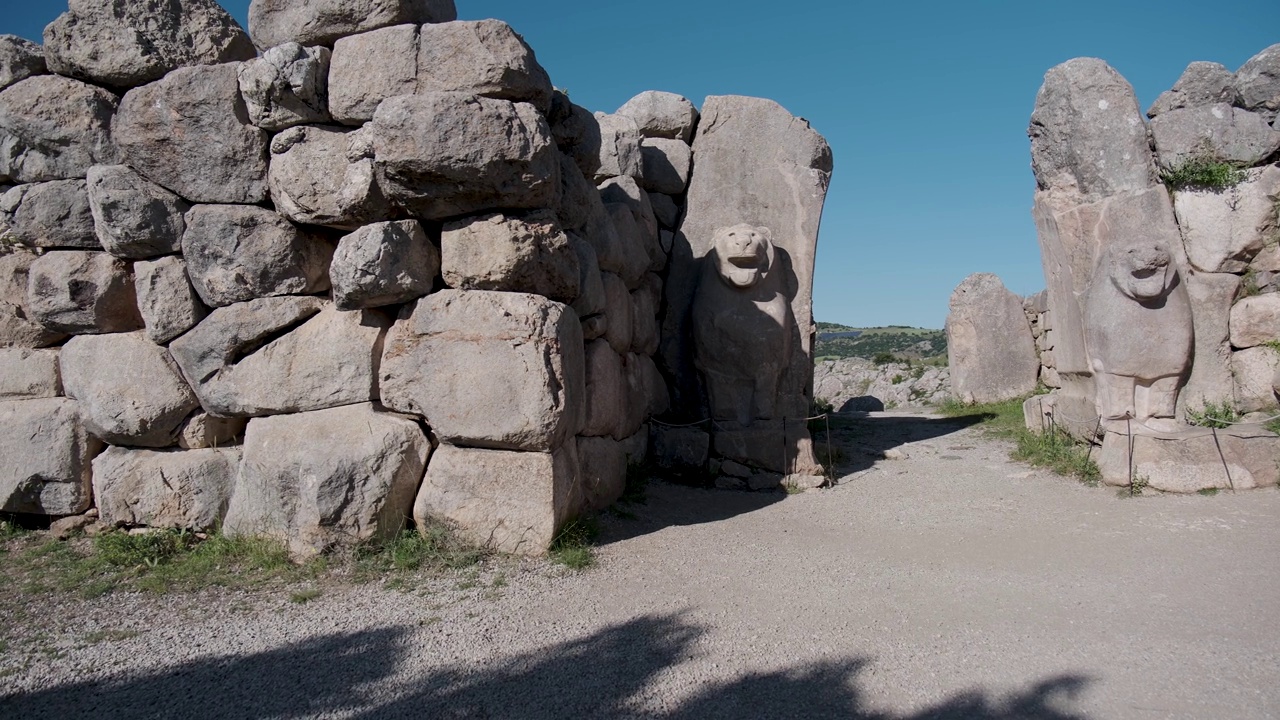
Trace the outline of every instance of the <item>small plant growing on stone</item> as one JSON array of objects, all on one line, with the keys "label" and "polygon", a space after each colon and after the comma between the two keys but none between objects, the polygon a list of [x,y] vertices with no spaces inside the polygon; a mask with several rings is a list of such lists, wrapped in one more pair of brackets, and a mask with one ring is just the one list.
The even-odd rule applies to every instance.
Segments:
[{"label": "small plant growing on stone", "polygon": [[1224,429],[1241,419],[1242,415],[1230,401],[1224,400],[1216,403],[1212,402],[1207,403],[1199,410],[1188,409],[1186,413],[1188,424],[1196,426],[1220,429]]},{"label": "small plant growing on stone", "polygon": [[891,379],[891,384],[895,385],[900,384],[905,380],[904,376],[900,374],[895,374]]},{"label": "small plant growing on stone", "polygon": [[1177,166],[1161,173],[1161,180],[1171,190],[1208,190],[1221,191],[1235,186],[1246,180],[1247,174],[1235,164],[1218,160],[1208,156],[1199,156],[1188,159]]},{"label": "small plant growing on stone", "polygon": [[1242,279],[1240,293],[1240,297],[1251,297],[1259,295],[1261,291],[1257,283],[1257,274],[1255,269],[1251,267],[1244,272]]},{"label": "small plant growing on stone", "polygon": [[592,544],[600,532],[594,518],[584,517],[573,520],[567,524],[551,545],[550,556],[552,561],[574,570],[583,570],[593,565],[595,560]]},{"label": "small plant growing on stone", "polygon": [[1218,494],[1219,490],[1215,487],[1216,488],[1204,488],[1197,491],[1199,495],[1206,496],[1214,496]]}]

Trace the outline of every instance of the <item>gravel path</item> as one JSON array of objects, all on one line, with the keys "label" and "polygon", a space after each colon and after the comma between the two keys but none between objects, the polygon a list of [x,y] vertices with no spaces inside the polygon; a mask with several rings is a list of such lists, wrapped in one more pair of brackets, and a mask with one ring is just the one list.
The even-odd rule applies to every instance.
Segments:
[{"label": "gravel path", "polygon": [[43,626],[25,628],[0,657],[0,717],[7,718],[396,718],[1009,718],[1267,718],[1280,716],[1280,491],[1119,499],[1114,489],[1090,488],[1007,460],[1007,446],[955,421],[887,413],[837,424],[846,472],[838,488],[789,496],[699,490],[654,482],[635,519],[609,519],[598,566],[580,574],[540,562],[500,562],[410,591],[336,585],[303,606],[280,594],[213,593],[196,597],[110,596],[92,601],[65,600],[39,611]]}]

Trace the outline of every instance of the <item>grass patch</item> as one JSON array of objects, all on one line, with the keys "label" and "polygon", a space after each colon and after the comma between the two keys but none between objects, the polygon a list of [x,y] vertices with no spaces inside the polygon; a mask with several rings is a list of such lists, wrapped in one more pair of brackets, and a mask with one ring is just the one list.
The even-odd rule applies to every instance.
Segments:
[{"label": "grass patch", "polygon": [[552,561],[574,570],[583,570],[595,564],[593,544],[599,533],[599,528],[594,518],[582,517],[569,522],[553,542],[550,549],[550,557]]},{"label": "grass patch", "polygon": [[1026,430],[1023,409],[1024,397],[997,403],[975,404],[964,403],[952,397],[936,406],[937,412],[945,417],[972,419],[976,417],[987,433],[1006,438],[1015,438],[1020,431]]},{"label": "grass patch", "polygon": [[1161,173],[1161,180],[1171,190],[1195,189],[1214,190],[1223,190],[1236,186],[1245,180],[1247,176],[1243,170],[1234,164],[1217,160],[1211,157],[1194,157],[1171,169]]},{"label": "grass patch", "polygon": [[307,588],[290,594],[290,601],[296,604],[305,604],[320,597],[323,593],[319,588]]},{"label": "grass patch", "polygon": [[1049,469],[1061,475],[1073,477],[1090,486],[1096,485],[1100,479],[1100,472],[1089,451],[1089,446],[1056,429],[1041,433],[1026,430],[1023,409],[1024,397],[998,403],[970,404],[950,399],[939,405],[936,410],[944,416],[958,418],[979,418],[979,423],[988,434],[1001,438],[1014,440],[1016,445],[1010,456],[1014,460]]},{"label": "grass patch", "polygon": [[440,523],[431,523],[420,532],[416,530],[406,530],[388,541],[367,544],[357,547],[354,554],[354,577],[360,581],[391,575],[401,575],[424,570],[434,572],[453,570],[474,566],[489,556],[492,552],[476,548],[462,541],[446,526]]},{"label": "grass patch", "polygon": [[84,644],[89,645],[94,645],[106,642],[118,642],[142,635],[141,631],[124,629],[103,629],[86,634],[83,639]]},{"label": "grass patch", "polygon": [[1218,488],[1204,488],[1197,491],[1199,495],[1210,497],[1214,496],[1218,494],[1219,490]]},{"label": "grass patch", "polygon": [[1225,400],[1218,403],[1207,403],[1203,408],[1196,410],[1188,408],[1186,412],[1186,417],[1188,424],[1196,426],[1220,429],[1225,429],[1241,419],[1242,415],[1230,401]]}]

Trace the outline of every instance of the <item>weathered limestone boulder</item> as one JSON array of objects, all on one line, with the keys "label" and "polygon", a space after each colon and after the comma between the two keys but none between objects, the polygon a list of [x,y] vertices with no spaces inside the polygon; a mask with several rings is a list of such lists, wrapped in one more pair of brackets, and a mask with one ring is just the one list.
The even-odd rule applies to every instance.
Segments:
[{"label": "weathered limestone boulder", "polygon": [[601,140],[598,166],[593,179],[598,182],[617,176],[638,177],[642,172],[642,158],[640,152],[640,134],[636,121],[629,116],[597,112],[594,116]]},{"label": "weathered limestone boulder", "polygon": [[90,165],[118,163],[120,154],[112,139],[112,126],[119,99],[108,91],[69,78],[41,75],[22,80],[0,92],[0,181],[10,178],[18,182],[37,182],[84,177]]},{"label": "weathered limestone boulder", "polygon": [[1230,335],[1231,345],[1237,348],[1249,348],[1266,343],[1280,340],[1280,294],[1270,293],[1251,297],[1243,298],[1231,308],[1230,319]]},{"label": "weathered limestone boulder", "polygon": [[237,481],[222,530],[230,535],[264,535],[285,541],[295,558],[311,557],[333,546],[389,539],[402,531],[431,450],[431,444],[417,422],[406,416],[383,411],[370,403],[254,420],[248,424]]},{"label": "weathered limestone boulder", "polygon": [[2,348],[0,352],[0,401],[56,397],[61,395],[62,388],[59,369],[57,349]]},{"label": "weathered limestone boulder", "polygon": [[381,398],[389,408],[424,416],[434,432],[444,441],[471,446],[546,452],[561,447],[581,429],[584,412],[584,370],[582,334],[576,314],[561,304],[536,295],[500,292],[444,290],[420,299],[406,310],[388,334],[381,364]]},{"label": "weathered limestone boulder", "polygon": [[1159,165],[1165,169],[1176,168],[1193,159],[1207,157],[1248,166],[1257,164],[1280,149],[1280,134],[1271,128],[1263,116],[1223,103],[1210,106],[1179,109],[1163,113],[1151,120],[1150,126]]},{"label": "weathered limestone boulder", "polygon": [[579,293],[571,306],[581,319],[584,319],[605,312],[607,303],[602,276],[596,254],[591,244],[573,233],[567,233],[569,242],[577,257],[579,272]]},{"label": "weathered limestone boulder", "polygon": [[1130,482],[1130,469],[1135,480],[1146,482],[1149,487],[1166,492],[1189,493],[1205,489],[1220,488],[1248,489],[1276,485],[1280,475],[1275,459],[1280,451],[1280,438],[1258,426],[1244,425],[1214,432],[1204,428],[1189,428],[1180,432],[1155,434],[1135,433],[1131,440],[1125,433],[1108,432],[1096,457],[1103,482],[1115,486],[1127,486]]},{"label": "weathered limestone boulder", "polygon": [[657,316],[660,300],[661,288],[660,283],[652,285],[648,284],[631,293],[632,329],[632,341],[631,350],[642,355],[653,355],[658,349],[660,340]]},{"label": "weathered limestone boulder", "polygon": [[715,244],[715,231],[743,223],[771,229],[776,263],[769,271],[785,278],[794,277],[794,289],[787,292],[798,335],[793,341],[780,391],[782,412],[796,418],[808,412],[808,394],[812,376],[811,335],[815,332],[812,319],[812,281],[819,223],[832,168],[831,150],[826,141],[805,122],[770,100],[735,96],[712,96],[706,100],[693,146],[698,163],[687,193],[686,215],[674,240],[666,287],[666,311],[663,323],[662,364],[673,381],[677,411],[700,418],[698,380],[694,365],[690,309],[701,278],[698,260],[708,255]]},{"label": "weathered limestone boulder", "polygon": [[1280,44],[1275,44],[1263,50],[1251,58],[1236,72],[1234,84],[1239,96],[1240,107],[1256,112],[1269,120],[1274,120],[1280,112]]},{"label": "weathered limestone boulder", "polygon": [[427,93],[422,95],[393,97],[380,104],[371,123],[378,183],[389,199],[420,219],[442,219],[493,208],[530,209],[551,206],[559,186],[558,161],[546,121],[532,105],[457,93]]},{"label": "weathered limestone boulder", "polygon": [[138,525],[151,527],[208,530],[220,525],[226,513],[236,480],[240,454],[239,448],[164,451],[110,447],[93,461],[93,491],[101,522],[110,525]]},{"label": "weathered limestone boulder", "polygon": [[1020,298],[1005,288],[999,277],[989,273],[978,273],[968,277],[953,291],[946,326],[949,364],[955,396],[965,402],[987,403],[1005,400],[1030,393],[1035,389],[1040,365]]},{"label": "weathered limestone boulder", "polygon": [[108,86],[131,87],[152,81],[179,67],[191,65],[208,65],[248,59],[255,54],[248,37],[231,16],[214,0],[185,0],[167,3],[103,2],[99,0],[70,0],[69,9],[44,29],[44,49],[49,69],[54,72]]},{"label": "weathered limestone boulder", "polygon": [[[1180,396],[1180,401],[1184,409],[1200,410],[1209,405],[1234,404],[1234,385],[1231,372],[1231,348],[1229,340],[1229,321],[1232,305],[1239,292],[1241,284],[1240,276],[1227,273],[1199,273],[1187,272],[1184,278],[1191,307],[1194,329],[1194,358],[1189,379]],[[1185,411],[1179,415],[1185,417]]]},{"label": "weathered limestone boulder", "polygon": [[684,141],[658,138],[645,138],[640,143],[642,171],[639,180],[640,185],[649,191],[674,195],[683,193],[687,185],[692,164],[692,150]]},{"label": "weathered limestone boulder", "polygon": [[599,123],[590,111],[571,102],[565,94],[559,91],[553,91],[551,109],[547,115],[555,142],[561,151],[572,159],[579,168],[585,178],[595,179],[600,163],[602,141]]},{"label": "weathered limestone boulder", "polygon": [[0,253],[0,347],[43,347],[57,342],[66,336],[59,332],[48,330],[34,321],[27,298],[28,276],[31,265],[38,257],[30,251],[22,248],[15,248],[7,253]]},{"label": "weathered limestone boulder", "polygon": [[701,427],[673,427],[651,422],[651,459],[658,468],[678,474],[695,474],[705,472],[709,458],[710,446],[710,435]]},{"label": "weathered limestone boulder", "polygon": [[388,205],[376,182],[372,157],[365,148],[368,138],[362,133],[323,127],[305,126],[290,128],[276,136],[271,143],[272,158],[269,171],[271,195],[277,211],[294,222],[351,229],[388,215]]},{"label": "weathered limestone boulder", "polygon": [[654,256],[657,246],[658,224],[648,195],[634,178],[624,176],[607,179],[598,186],[602,201],[606,204],[620,203],[627,206],[633,215],[641,233],[642,245],[646,253],[649,253],[652,269],[659,269],[665,258],[659,259]]},{"label": "weathered limestone boulder", "polygon": [[48,72],[43,49],[40,45],[15,35],[0,35],[0,91],[16,83],[36,75],[42,75]]},{"label": "weathered limestone boulder", "polygon": [[585,509],[597,511],[605,509],[618,500],[624,493],[626,485],[628,460],[624,443],[606,437],[578,437],[577,442],[577,453],[579,462],[578,475],[583,491]]},{"label": "weathered limestone boulder", "polygon": [[168,351],[147,340],[142,333],[116,333],[103,335],[74,337],[61,348],[60,363],[66,395],[77,400],[85,426],[96,436],[112,444],[149,447],[166,447],[173,443],[183,422],[198,406],[195,394],[180,374]]},{"label": "weathered limestone boulder", "polygon": [[656,404],[655,389],[652,384],[653,375],[649,372],[653,364],[650,358],[629,352],[623,356],[623,372],[627,393],[627,401],[621,406],[620,421],[613,436],[617,440],[622,440],[637,433],[651,414],[650,409]]},{"label": "weathered limestone boulder", "polygon": [[153,83],[130,90],[123,98],[113,125],[113,134],[126,163],[151,180],[195,203],[260,203],[267,197],[267,133],[249,123],[248,110],[240,94],[236,64],[179,68]]},{"label": "weathered limestone boulder", "polygon": [[673,93],[658,91],[645,91],[632,98],[616,111],[616,114],[630,117],[635,121],[640,135],[645,138],[671,138],[687,143],[691,141],[698,118],[698,112],[692,103],[684,97]]},{"label": "weathered limestone boulder", "polygon": [[1049,70],[1038,93],[1028,132],[1031,140],[1032,167],[1040,189],[1072,190],[1082,195],[1100,197],[1120,192],[1145,189],[1153,183],[1154,177],[1148,146],[1147,130],[1131,85],[1104,61],[1094,58],[1074,58]]},{"label": "weathered limestone boulder", "polygon": [[536,294],[569,304],[578,297],[580,289],[580,271],[577,254],[551,211],[538,211],[522,216],[494,213],[446,223],[441,238],[440,265],[444,281],[450,288],[470,290],[492,290]]},{"label": "weathered limestone boulder", "polygon": [[594,184],[588,181],[576,164],[568,155],[558,153],[561,185],[554,206],[557,218],[562,228],[568,231],[581,230],[589,221],[592,215],[601,204],[599,194]]},{"label": "weathered limestone boulder", "polygon": [[246,105],[251,123],[265,130],[276,132],[299,124],[328,122],[330,118],[328,107],[328,76],[332,51],[323,47],[305,47],[295,42],[288,42],[266,50],[260,57],[249,59],[238,67],[239,88]]},{"label": "weathered limestone boulder", "polygon": [[152,261],[139,261],[134,263],[134,282],[138,307],[144,323],[146,335],[155,344],[164,344],[184,333],[205,317],[208,311],[189,281],[185,261],[178,256],[165,256]]},{"label": "weathered limestone boulder", "polygon": [[677,228],[681,214],[681,208],[670,195],[655,192],[647,194],[656,220],[660,228],[671,229]]},{"label": "weathered limestone boulder", "polygon": [[597,247],[602,268],[615,273],[621,278],[628,289],[638,286],[653,263],[647,248],[650,244],[646,240],[645,231],[628,205],[621,202],[609,202],[604,205],[608,220],[613,229],[613,233],[595,234],[591,236],[600,238],[604,241]]},{"label": "weathered limestone boulder", "polygon": [[235,444],[236,439],[242,437],[247,424],[246,418],[223,418],[213,416],[202,410],[196,410],[183,424],[179,433],[178,442],[179,447],[185,449],[198,449],[217,448]]},{"label": "weathered limestone boulder", "polygon": [[1269,166],[1248,171],[1248,178],[1237,186],[1220,190],[1180,189],[1174,196],[1174,207],[1188,257],[1195,268],[1202,271],[1239,273],[1245,271],[1249,263],[1263,248],[1276,228],[1275,198],[1280,195],[1280,167]]},{"label": "weathered limestone boulder", "polygon": [[624,281],[614,273],[602,273],[606,301],[605,312],[608,322],[604,337],[610,346],[619,354],[624,354],[630,350],[633,337],[631,296]]},{"label": "weathered limestone boulder", "polygon": [[338,39],[334,45],[329,75],[329,111],[334,119],[344,124],[359,125],[372,119],[375,111],[382,101],[391,97],[416,94],[418,90],[418,55],[420,26],[416,25],[396,25]]},{"label": "weathered limestone boulder", "polygon": [[329,269],[335,305],[342,311],[401,303],[429,294],[440,268],[440,253],[430,241],[420,223],[415,220],[373,223],[343,237],[339,242]]},{"label": "weathered limestone boulder", "polygon": [[102,247],[94,232],[94,221],[90,211],[90,203],[84,180],[74,179],[22,185],[17,186],[0,195],[0,226],[7,224],[10,232],[19,242],[29,247],[48,248],[74,248],[97,249]]},{"label": "weathered limestone boulder", "polygon": [[1170,90],[1166,91],[1159,96],[1147,112],[1147,116],[1153,118],[1162,113],[1181,108],[1210,106],[1220,103],[1233,104],[1237,96],[1234,81],[1234,74],[1219,63],[1196,61],[1189,65]]},{"label": "weathered limestone boulder", "polygon": [[420,30],[418,53],[418,92],[462,92],[532,104],[545,114],[550,110],[552,87],[549,76],[537,61],[533,51],[508,24],[499,20],[488,19],[476,21],[462,21],[423,25]]},{"label": "weathered limestone boulder", "polygon": [[202,300],[209,306],[218,307],[267,296],[317,293],[329,289],[328,267],[332,258],[333,246],[325,240],[294,225],[278,214],[262,207],[237,205],[197,205],[186,214],[182,248],[191,282]]},{"label": "weathered limestone boulder", "polygon": [[384,27],[408,23],[436,23],[456,20],[456,11],[453,0],[312,0],[302,3],[291,0],[252,0],[249,10],[249,32],[258,47],[264,49],[293,41],[305,45],[331,45],[340,38]]},{"label": "weathered limestone boulder", "polygon": [[630,399],[622,357],[604,340],[598,339],[587,343],[585,349],[585,419],[579,435],[597,437],[618,435]]},{"label": "weathered limestone boulder", "polygon": [[1231,366],[1232,376],[1235,382],[1236,408],[1242,412],[1274,411],[1280,402],[1275,393],[1274,379],[1276,373],[1280,368],[1280,352],[1268,346],[1257,346],[1233,353],[1231,357]]},{"label": "weathered limestone boulder", "polygon": [[639,387],[643,393],[633,395],[633,401],[637,403],[643,402],[645,408],[640,416],[647,417],[664,415],[671,409],[670,396],[666,381],[656,363],[650,356],[631,353],[628,357],[628,382],[630,387]]},{"label": "weathered limestone boulder", "polygon": [[102,445],[87,432],[81,421],[76,402],[65,398],[51,398],[0,402],[0,426],[6,430],[0,434],[0,454],[5,460],[0,466],[0,511],[60,516],[82,513],[91,506],[91,460]]},{"label": "weathered limestone boulder", "polygon": [[82,334],[127,332],[142,328],[142,320],[137,307],[135,291],[128,263],[103,252],[63,250],[49,252],[32,261],[28,273],[27,308],[30,318],[48,330],[61,333]]},{"label": "weathered limestone boulder", "polygon": [[443,443],[436,449],[414,504],[413,515],[418,528],[427,528],[432,521],[444,521],[456,526],[467,541],[503,552],[535,556],[544,554],[564,524],[580,511],[582,500],[576,444],[570,437],[568,444],[552,453],[508,451],[457,447]]},{"label": "weathered limestone boulder", "polygon": [[191,206],[173,193],[150,181],[123,164],[110,166],[95,166],[89,169],[87,179],[88,202],[98,242],[110,253],[119,257],[141,259],[179,252],[185,226],[184,215]]},{"label": "weathered limestone boulder", "polygon": [[170,351],[207,412],[230,417],[250,417],[315,410],[370,401],[376,398],[375,353],[389,318],[376,310],[342,312],[317,297],[281,297],[260,299],[215,310],[197,326],[171,343]]}]

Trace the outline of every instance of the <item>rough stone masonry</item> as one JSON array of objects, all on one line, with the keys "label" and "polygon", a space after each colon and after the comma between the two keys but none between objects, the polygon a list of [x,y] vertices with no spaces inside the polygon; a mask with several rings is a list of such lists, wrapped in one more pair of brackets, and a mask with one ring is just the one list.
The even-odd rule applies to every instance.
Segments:
[{"label": "rough stone masonry", "polygon": [[[830,149],[807,124],[766,99],[709,97],[701,113],[683,96],[643,92],[611,114],[591,113],[558,92],[521,35],[499,20],[459,21],[452,0],[252,0],[248,34],[212,0],[142,5],[73,0],[45,31],[44,46],[0,35],[0,494],[0,511],[58,516],[95,512],[108,525],[205,529],[278,537],[298,557],[397,533],[408,523],[450,522],[471,540],[505,551],[542,554],[569,518],[612,504],[624,490],[627,468],[653,454],[668,467],[737,468],[758,489],[817,478],[805,431],[787,427],[807,411],[811,394],[811,288],[818,223],[831,169]],[[743,395],[737,377],[723,383],[727,352],[770,361],[768,375]],[[735,423],[729,432],[702,426],[689,445],[660,424],[695,417]],[[741,256],[727,257],[719,233],[744,223],[760,240]],[[704,270],[715,247],[731,268],[757,263],[745,286]],[[689,345],[698,317],[733,316],[726,336]],[[789,455],[752,456],[752,443],[763,436]],[[751,408],[742,418],[725,416],[729,406]]]}]

